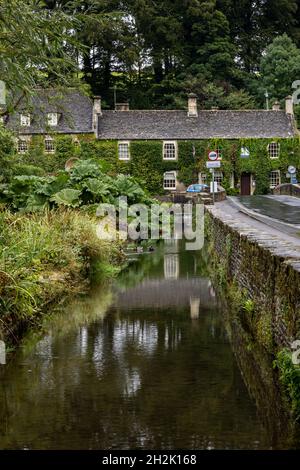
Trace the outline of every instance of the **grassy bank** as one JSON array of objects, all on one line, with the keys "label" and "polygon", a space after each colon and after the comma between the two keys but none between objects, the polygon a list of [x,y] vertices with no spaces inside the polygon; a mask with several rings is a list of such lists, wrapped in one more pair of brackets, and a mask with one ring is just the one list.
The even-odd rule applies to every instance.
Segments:
[{"label": "grassy bank", "polygon": [[16,341],[25,329],[32,325],[37,325],[43,312],[47,311],[50,304],[57,301],[62,297],[86,289],[90,272],[102,279],[113,276],[122,262],[122,257],[119,246],[115,243],[99,240],[96,235],[96,220],[86,214],[71,210],[57,210],[37,215],[13,214],[7,211],[0,212],[0,319],[2,335]]}]

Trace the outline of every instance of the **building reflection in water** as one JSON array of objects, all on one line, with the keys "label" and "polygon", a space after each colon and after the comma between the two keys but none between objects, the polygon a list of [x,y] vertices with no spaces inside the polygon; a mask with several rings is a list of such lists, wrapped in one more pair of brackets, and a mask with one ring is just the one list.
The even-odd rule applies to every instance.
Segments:
[{"label": "building reflection in water", "polygon": [[164,275],[165,279],[178,279],[179,277],[179,258],[178,254],[168,254],[164,255]]},{"label": "building reflection in water", "polygon": [[197,319],[199,318],[200,308],[200,298],[194,298],[190,297],[190,315],[192,320]]}]

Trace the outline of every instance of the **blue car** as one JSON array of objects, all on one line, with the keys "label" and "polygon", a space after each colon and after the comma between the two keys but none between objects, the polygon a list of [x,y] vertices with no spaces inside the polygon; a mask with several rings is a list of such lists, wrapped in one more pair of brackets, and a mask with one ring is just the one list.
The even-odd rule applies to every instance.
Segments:
[{"label": "blue car", "polygon": [[190,193],[196,193],[205,192],[209,190],[209,187],[207,185],[203,184],[193,184],[189,186],[186,191]]}]

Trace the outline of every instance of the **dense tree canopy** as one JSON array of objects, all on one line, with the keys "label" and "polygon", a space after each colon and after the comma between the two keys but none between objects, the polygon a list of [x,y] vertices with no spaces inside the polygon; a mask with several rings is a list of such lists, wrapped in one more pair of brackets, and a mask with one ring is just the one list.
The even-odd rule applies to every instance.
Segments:
[{"label": "dense tree canopy", "polygon": [[[119,102],[129,98],[132,108],[184,107],[187,92],[195,92],[199,98],[200,105],[205,108],[212,106],[235,108],[248,108],[264,105],[264,90],[268,89],[271,99],[283,99],[285,94],[291,93],[291,83],[300,78],[300,51],[300,0],[59,0],[34,1],[14,0],[7,2],[0,1],[0,59],[1,73],[11,88],[27,89],[38,83],[57,81],[67,82],[71,76],[79,76],[82,83],[90,85],[91,93],[102,95],[105,105],[113,107],[115,91]],[[82,70],[79,75],[73,74],[76,67]]]},{"label": "dense tree canopy", "polygon": [[14,107],[20,98],[30,94],[36,86],[63,85],[70,85],[76,76],[75,72],[77,65],[76,58],[80,48],[76,39],[76,29],[79,24],[73,15],[69,15],[59,7],[50,11],[45,8],[44,2],[34,1],[12,0],[6,1],[0,0],[0,79],[5,82],[9,94],[7,103],[9,107]]}]

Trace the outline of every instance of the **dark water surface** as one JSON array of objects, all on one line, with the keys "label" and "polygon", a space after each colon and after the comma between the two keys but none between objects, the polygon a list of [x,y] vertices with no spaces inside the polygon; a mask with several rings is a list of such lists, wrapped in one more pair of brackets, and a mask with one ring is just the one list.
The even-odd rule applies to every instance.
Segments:
[{"label": "dark water surface", "polygon": [[187,449],[251,449],[271,447],[269,435],[260,420],[256,407],[245,386],[230,345],[222,320],[222,306],[218,302],[206,272],[206,264],[201,253],[186,252],[175,244],[166,246],[151,254],[145,254],[118,278],[113,287],[95,288],[89,296],[79,299],[44,324],[45,333],[41,340],[33,334],[24,342],[22,350],[5,366],[0,366],[0,449],[126,449],[130,448]]}]

